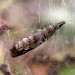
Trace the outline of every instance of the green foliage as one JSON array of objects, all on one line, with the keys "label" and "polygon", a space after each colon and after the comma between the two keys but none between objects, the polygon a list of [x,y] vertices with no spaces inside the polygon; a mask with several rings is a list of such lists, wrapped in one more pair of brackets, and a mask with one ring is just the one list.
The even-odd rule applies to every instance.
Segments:
[{"label": "green foliage", "polygon": [[61,74],[59,75],[75,75],[75,65],[73,64],[69,65],[67,64],[63,66],[62,66],[61,70]]}]

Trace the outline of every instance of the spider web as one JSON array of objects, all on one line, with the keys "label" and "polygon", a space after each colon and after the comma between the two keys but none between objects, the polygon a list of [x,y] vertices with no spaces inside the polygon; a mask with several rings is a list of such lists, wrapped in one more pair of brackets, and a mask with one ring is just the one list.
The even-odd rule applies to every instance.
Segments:
[{"label": "spider web", "polygon": [[[60,9],[72,10],[73,5],[72,7],[74,0],[61,0],[61,1],[57,0],[55,1],[55,0],[48,0],[48,3],[47,0],[40,0],[38,1],[38,9],[37,9],[37,14],[38,14],[38,21],[40,23],[41,22],[41,14],[38,11],[40,11],[42,7],[44,7],[43,10],[45,10],[48,9],[49,10],[49,13],[51,12],[52,14],[53,10],[52,10],[54,6],[57,6],[56,8],[54,8],[55,10],[58,9],[59,6]],[[72,27],[74,27],[74,24],[75,24],[75,14],[68,15],[72,18],[68,22],[65,23],[72,25],[70,27],[72,28]],[[63,50],[65,46],[64,46],[63,40],[62,41],[60,37],[63,37],[60,35],[59,31],[57,32],[57,37],[61,43],[62,46],[63,46]],[[60,21],[60,18],[59,17],[61,17],[61,20],[63,20],[62,18],[63,18],[63,16],[65,16],[65,15],[61,16],[62,13],[59,14],[60,11],[59,12],[55,12],[54,16],[55,14],[58,15],[58,17],[57,16],[55,16],[57,18],[59,19],[55,22]],[[10,36],[12,35],[10,33],[11,30],[6,30],[6,34],[7,34],[8,38],[9,41],[13,42],[13,40],[12,41]],[[14,32],[14,34],[19,34],[20,32],[22,32],[27,29],[26,28],[23,28],[19,30]],[[37,52],[37,50],[33,51],[33,53],[30,53],[30,55],[29,55],[30,57],[28,57],[25,61],[27,61],[30,60],[31,56],[33,56],[32,54]],[[25,64],[26,67],[28,71],[31,75],[33,74],[31,72],[27,65],[25,64],[25,62],[24,63],[22,58],[22,63]],[[34,26],[31,32],[31,35],[37,29],[37,25]],[[72,33],[71,36],[74,36],[74,32],[73,29],[71,29],[71,33]],[[59,5],[57,6],[57,4],[55,4],[56,1],[58,3],[59,2]],[[40,29],[41,29],[41,27],[44,25],[40,24]],[[9,63],[6,56],[6,62]],[[68,25],[65,26],[65,29],[67,29]],[[47,16],[47,13],[45,13],[47,17],[49,17],[49,14],[48,14],[48,16]],[[6,40],[6,44],[8,44],[7,39],[5,39]],[[44,6],[42,6],[42,3],[44,4]],[[49,20],[47,22],[51,22]],[[73,13],[75,9],[73,10]],[[64,21],[66,18],[64,18]],[[12,36],[13,38],[14,36]],[[42,71],[39,72],[39,73]],[[75,46],[75,44],[74,45]],[[37,1],[37,0],[36,0]],[[75,6],[74,6],[75,7]],[[65,11],[64,11],[65,12]],[[64,13],[63,13],[64,14]],[[55,20],[55,19],[54,20]],[[66,36],[66,35],[65,35]],[[63,38],[62,38],[63,39]],[[5,49],[6,50],[6,49]],[[37,63],[36,63],[37,64]]]}]

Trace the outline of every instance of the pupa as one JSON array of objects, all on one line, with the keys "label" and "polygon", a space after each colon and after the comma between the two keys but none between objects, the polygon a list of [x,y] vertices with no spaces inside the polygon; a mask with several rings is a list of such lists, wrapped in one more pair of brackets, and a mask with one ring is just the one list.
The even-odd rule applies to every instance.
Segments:
[{"label": "pupa", "polygon": [[22,40],[17,42],[16,44],[12,46],[10,50],[11,54],[12,57],[16,57],[24,54],[32,50],[37,47],[41,44],[47,39],[49,39],[49,37],[51,37],[61,26],[65,24],[65,21],[63,21],[58,23],[57,23],[53,25],[48,26],[40,31],[39,31],[32,36],[26,37],[28,38],[23,38]]}]

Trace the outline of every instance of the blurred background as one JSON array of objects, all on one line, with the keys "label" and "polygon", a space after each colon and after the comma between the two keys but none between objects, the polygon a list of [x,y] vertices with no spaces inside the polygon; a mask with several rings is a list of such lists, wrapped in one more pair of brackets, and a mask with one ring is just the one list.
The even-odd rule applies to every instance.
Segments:
[{"label": "blurred background", "polygon": [[[67,56],[74,57],[75,59],[75,0],[0,0],[0,18],[5,21],[9,29],[3,32],[0,31],[0,33],[3,33],[0,36],[0,64],[6,63],[8,66],[13,75],[74,75],[75,73],[75,62],[71,63],[68,62],[70,61],[69,59],[62,65],[61,66],[61,62],[65,61],[65,59]],[[65,21],[66,23],[63,27],[58,30],[49,40],[45,42],[40,46],[32,51],[29,52],[21,56],[14,58],[11,57],[10,52],[10,47],[16,42],[21,39],[26,37],[30,35],[32,35],[43,28],[49,25],[51,25],[59,22],[61,21]],[[0,73],[0,75],[2,75],[2,73]],[[0,26],[1,28],[1,24]]]}]

